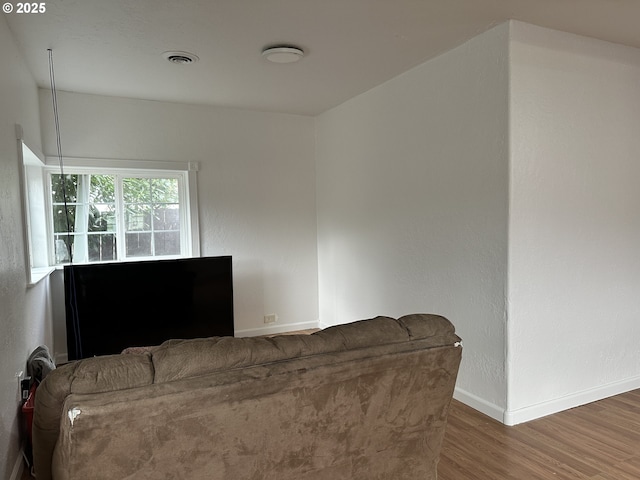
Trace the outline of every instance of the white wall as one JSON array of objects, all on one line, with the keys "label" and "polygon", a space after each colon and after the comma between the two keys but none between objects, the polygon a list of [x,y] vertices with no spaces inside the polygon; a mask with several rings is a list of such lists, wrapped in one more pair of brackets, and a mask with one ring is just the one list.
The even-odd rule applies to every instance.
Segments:
[{"label": "white wall", "polygon": [[[128,99],[57,92],[63,154],[70,157],[194,161],[201,162],[198,177],[201,244],[201,255],[233,255],[236,327],[237,335],[248,335],[316,326],[318,317],[315,203],[314,123],[311,117]],[[40,102],[45,154],[55,154],[56,150],[50,93],[41,89]],[[264,314],[277,314],[279,319],[272,330],[264,330]],[[57,341],[56,350],[67,347]]]},{"label": "white wall", "polygon": [[320,321],[326,326],[382,314],[396,316],[417,311],[443,314],[454,323],[465,344],[457,395],[496,417],[506,406],[505,339],[508,203],[508,24],[503,24],[471,40],[461,46],[327,112],[317,118],[317,192],[320,302]]},{"label": "white wall", "polygon": [[26,141],[34,148],[40,149],[40,133],[37,88],[26,66],[22,60],[4,18],[0,18],[0,127],[0,416],[0,478],[14,480],[20,471],[22,458],[19,452],[21,440],[19,433],[18,412],[21,404],[18,381],[14,374],[26,370],[26,361],[30,353],[40,344],[52,345],[50,302],[47,279],[28,290],[26,272],[17,141],[14,126],[17,122],[23,126]]},{"label": "white wall", "polygon": [[511,182],[509,246],[509,400],[507,422],[516,423],[640,386],[640,160],[640,50],[514,22],[511,31]]}]

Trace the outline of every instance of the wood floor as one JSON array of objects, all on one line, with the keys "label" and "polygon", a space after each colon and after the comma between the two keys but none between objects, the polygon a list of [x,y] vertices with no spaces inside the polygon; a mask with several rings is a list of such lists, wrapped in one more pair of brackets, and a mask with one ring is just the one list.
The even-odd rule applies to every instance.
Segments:
[{"label": "wood floor", "polygon": [[528,480],[566,480],[640,480],[640,389],[519,425],[508,427],[454,400],[451,409],[439,465],[439,480],[503,480],[507,479]]}]

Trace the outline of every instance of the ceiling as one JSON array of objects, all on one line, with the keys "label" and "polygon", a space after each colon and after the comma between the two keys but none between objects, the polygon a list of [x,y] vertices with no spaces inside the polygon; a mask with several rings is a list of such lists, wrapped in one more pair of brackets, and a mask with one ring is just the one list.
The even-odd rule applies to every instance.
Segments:
[{"label": "ceiling", "polygon": [[[640,48],[640,0],[46,0],[46,13],[21,14],[11,13],[4,16],[39,86],[49,88],[48,48],[52,49],[57,90],[310,115],[316,115],[464,42],[468,39],[508,19],[512,19]],[[307,52],[302,61],[290,64],[272,64],[261,56],[262,48],[276,44],[294,44]],[[161,53],[172,50],[188,51],[201,59],[190,65],[174,65],[163,58]]]}]

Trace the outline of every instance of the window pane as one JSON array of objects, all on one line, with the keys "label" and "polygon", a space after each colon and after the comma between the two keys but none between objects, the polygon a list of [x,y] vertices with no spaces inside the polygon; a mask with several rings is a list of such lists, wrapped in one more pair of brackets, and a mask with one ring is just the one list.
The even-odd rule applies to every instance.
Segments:
[{"label": "window pane", "polygon": [[178,179],[162,178],[151,179],[151,194],[152,192],[151,200],[156,203],[178,203],[179,199],[178,192]]},{"label": "window pane", "polygon": [[107,234],[97,234],[88,236],[88,260],[92,262],[107,261],[116,260],[117,256],[116,251],[116,239],[114,234],[109,233]]},{"label": "window pane", "polygon": [[92,203],[102,203],[104,204],[115,203],[115,177],[108,175],[91,175],[90,189],[89,196],[89,201]]},{"label": "window pane", "polygon": [[152,234],[150,233],[126,233],[126,257],[152,256],[151,246]]},{"label": "window pane", "polygon": [[151,179],[145,178],[123,178],[123,198],[125,203],[128,204],[151,203]]},{"label": "window pane", "polygon": [[[68,206],[66,211],[64,205],[53,205],[53,221],[54,233],[59,233],[74,232],[75,226],[76,206],[72,205]],[[67,219],[67,211],[68,213],[68,222]]]},{"label": "window pane", "polygon": [[154,234],[155,250],[155,256],[168,255],[176,255],[180,254],[180,236],[179,232],[162,232]]},{"label": "window pane", "polygon": [[55,260],[57,264],[68,262],[70,261],[69,246],[73,249],[73,242],[75,238],[73,235],[67,235],[66,233],[62,235],[55,235],[54,243],[55,253]]},{"label": "window pane", "polygon": [[51,174],[52,199],[53,203],[65,203],[65,193],[67,203],[75,203],[77,199],[78,174],[70,175],[65,175],[65,183],[61,183],[61,174]]},{"label": "window pane", "polygon": [[154,209],[153,224],[153,230],[180,230],[179,205],[175,204],[176,205],[156,205]]},{"label": "window pane", "polygon": [[89,226],[88,231],[91,232],[102,231],[115,232],[116,224],[115,205],[95,204],[97,205],[92,205],[89,215]]},{"label": "window pane", "polygon": [[146,205],[130,205],[127,207],[126,218],[126,225],[125,227],[127,232],[136,231],[149,231],[151,228],[151,214],[150,207]]}]

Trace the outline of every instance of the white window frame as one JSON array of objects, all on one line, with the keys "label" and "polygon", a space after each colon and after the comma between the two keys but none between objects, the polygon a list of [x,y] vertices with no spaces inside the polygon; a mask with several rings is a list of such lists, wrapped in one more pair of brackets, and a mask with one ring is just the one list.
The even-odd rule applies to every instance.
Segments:
[{"label": "white window frame", "polygon": [[25,242],[25,259],[27,282],[27,286],[32,287],[50,274],[54,269],[49,263],[47,243],[46,218],[46,203],[43,170],[45,166],[45,156],[33,147],[31,143],[25,141],[22,127],[16,123],[15,128],[18,147],[18,158],[20,165],[20,183],[22,194],[23,231]]},{"label": "white window frame", "polygon": [[[195,257],[200,256],[200,242],[197,199],[197,173],[199,166],[197,162],[174,162],[139,160],[127,160],[63,157],[63,174],[98,174],[128,176],[138,176],[150,178],[177,178],[180,184],[179,188],[181,251],[179,255],[148,256],[140,257],[125,257],[124,250],[124,221],[122,205],[122,194],[117,194],[116,202],[120,203],[116,220],[119,224],[119,240],[117,244],[118,258],[114,262],[155,260],[162,259]],[[47,156],[45,162],[44,172],[47,231],[48,246],[47,244],[49,265],[56,266],[52,212],[52,198],[50,174],[60,174],[60,161],[58,157]],[[80,263],[74,258],[74,263]]]}]

